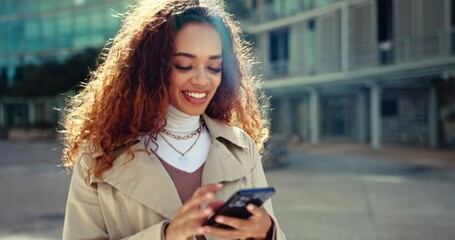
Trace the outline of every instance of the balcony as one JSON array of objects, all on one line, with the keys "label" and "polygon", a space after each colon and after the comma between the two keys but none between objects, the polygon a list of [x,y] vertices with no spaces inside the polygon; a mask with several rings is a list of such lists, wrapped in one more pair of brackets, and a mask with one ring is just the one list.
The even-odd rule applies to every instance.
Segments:
[{"label": "balcony", "polygon": [[319,54],[312,58],[311,56],[300,56],[294,57],[295,61],[287,60],[281,60],[262,64],[262,73],[265,79],[285,78],[292,77],[320,75],[329,73],[346,72],[367,69],[379,68],[389,66],[422,62],[451,57],[455,56],[455,29],[447,29],[405,38],[400,38],[385,42],[370,45],[350,46],[349,52],[349,56],[344,56],[338,52]]}]

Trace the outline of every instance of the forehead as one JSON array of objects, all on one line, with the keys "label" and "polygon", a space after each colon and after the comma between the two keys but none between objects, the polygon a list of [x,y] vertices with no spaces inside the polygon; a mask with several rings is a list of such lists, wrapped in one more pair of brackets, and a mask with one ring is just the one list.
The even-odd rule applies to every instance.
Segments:
[{"label": "forehead", "polygon": [[192,54],[197,56],[200,55],[220,55],[222,50],[222,46],[220,37],[218,33],[214,27],[208,23],[189,23],[184,26],[180,31],[178,31],[175,37],[174,44],[177,52],[183,52]]}]

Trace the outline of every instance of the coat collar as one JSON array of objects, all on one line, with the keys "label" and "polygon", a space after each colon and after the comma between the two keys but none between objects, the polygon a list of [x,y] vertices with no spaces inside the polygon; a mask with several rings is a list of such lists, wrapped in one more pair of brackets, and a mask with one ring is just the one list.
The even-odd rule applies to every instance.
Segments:
[{"label": "coat collar", "polygon": [[[90,183],[101,182],[106,182],[125,194],[155,211],[168,219],[172,219],[176,212],[182,205],[179,195],[172,180],[165,169],[160,162],[156,155],[148,153],[146,149],[145,139],[141,137],[138,142],[130,148],[134,153],[134,160],[127,150],[119,156],[114,162],[113,167],[105,172],[103,180],[95,178],[90,179]],[[227,126],[204,115],[204,120],[210,132],[212,140],[202,176],[202,185],[213,183],[226,182],[231,182],[246,176],[247,171],[236,157],[226,145],[218,140],[222,138],[234,144],[238,148],[247,148],[240,134],[240,130]],[[231,193],[221,191],[217,194],[217,198],[224,200],[228,198]]]},{"label": "coat collar", "polygon": [[225,139],[239,147],[243,148],[247,148],[247,146],[243,137],[240,131],[242,131],[241,130],[235,127],[229,126],[223,123],[213,119],[204,113],[202,116],[210,132],[212,139],[224,138]]}]

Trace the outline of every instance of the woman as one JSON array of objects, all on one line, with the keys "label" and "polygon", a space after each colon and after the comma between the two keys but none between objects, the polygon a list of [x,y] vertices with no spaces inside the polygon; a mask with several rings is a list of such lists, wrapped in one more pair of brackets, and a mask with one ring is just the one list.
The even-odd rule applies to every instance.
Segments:
[{"label": "woman", "polygon": [[205,3],[197,1],[141,1],[124,20],[122,27],[105,56],[104,61],[92,75],[88,84],[69,104],[64,123],[65,144],[64,159],[66,166],[74,167],[68,198],[64,229],[64,239],[192,239],[285,239],[275,219],[270,201],[266,202],[263,207],[247,206],[252,216],[245,220],[223,216],[218,217],[215,221],[233,227],[226,229],[204,226],[204,221],[232,194],[239,189],[267,186],[258,151],[268,134],[262,122],[253,79],[249,74],[249,56],[239,36],[239,30],[223,11],[220,2],[210,0]]}]

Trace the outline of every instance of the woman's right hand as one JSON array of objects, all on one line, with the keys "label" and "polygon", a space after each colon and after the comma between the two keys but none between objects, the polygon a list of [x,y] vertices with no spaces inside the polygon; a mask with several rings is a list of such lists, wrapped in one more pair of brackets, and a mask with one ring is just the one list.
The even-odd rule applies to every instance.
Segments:
[{"label": "woman's right hand", "polygon": [[203,209],[199,208],[203,204],[207,204],[214,200],[214,192],[222,188],[222,184],[211,184],[209,185],[201,186],[196,190],[191,198],[187,200],[184,204],[176,213],[174,217],[165,230],[164,234],[166,240],[180,240],[180,239],[184,240],[190,237],[198,235],[202,235],[206,232],[202,225],[207,218],[212,214],[214,210],[210,207]]}]

